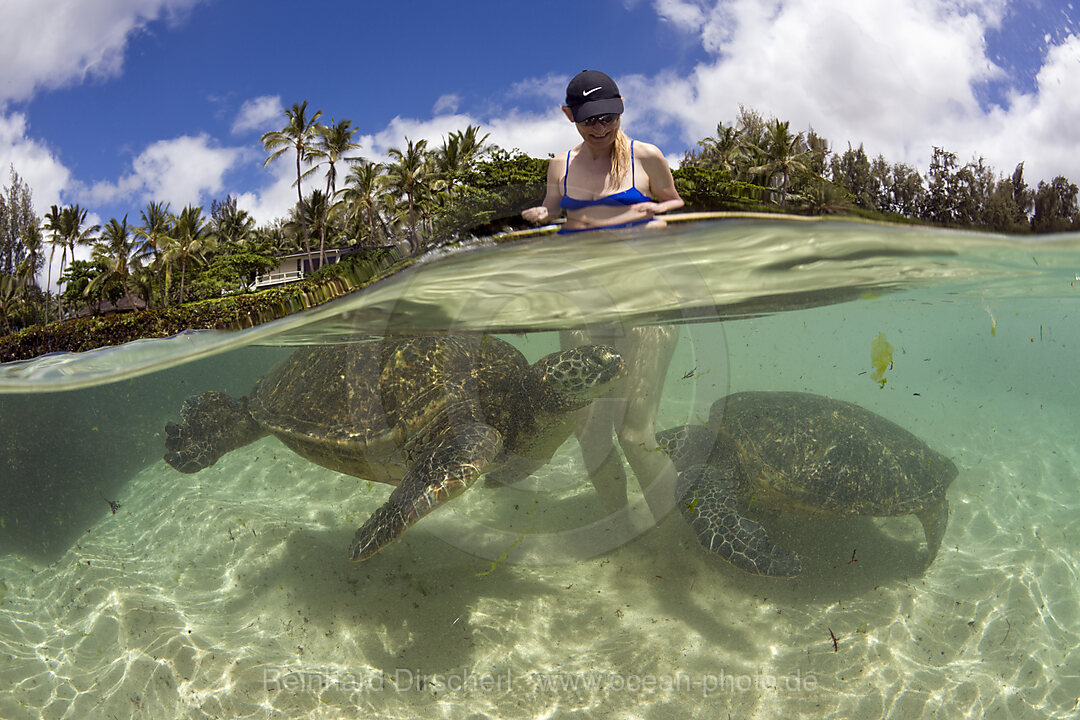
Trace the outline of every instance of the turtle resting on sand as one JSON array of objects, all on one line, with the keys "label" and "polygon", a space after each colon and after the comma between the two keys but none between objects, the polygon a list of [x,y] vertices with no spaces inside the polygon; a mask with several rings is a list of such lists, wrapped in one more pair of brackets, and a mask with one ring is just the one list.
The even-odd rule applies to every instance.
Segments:
[{"label": "turtle resting on sand", "polygon": [[523,478],[545,464],[573,430],[571,413],[607,391],[625,373],[623,358],[609,347],[589,345],[551,354],[531,365],[512,345],[493,337],[423,336],[350,344],[306,347],[294,353],[262,377],[250,396],[236,399],[215,391],[188,398],[181,409],[182,423],[166,425],[166,462],[181,472],[193,473],[213,464],[224,454],[271,433],[300,456],[334,471],[398,486],[355,534],[348,556],[356,561],[368,559],[436,506],[459,494],[483,474],[502,483]]},{"label": "turtle resting on sand", "polygon": [[810,394],[791,392],[740,392],[721,399],[712,405],[708,426],[692,425],[669,429],[656,435],[660,447],[666,450],[679,472],[678,505],[703,545],[741,569],[760,576],[791,577],[801,573],[799,555],[787,548],[773,545],[762,525],[746,516],[756,509],[774,509],[807,516],[832,517],[917,515],[923,526],[928,548],[927,567],[934,560],[945,532],[948,516],[946,490],[958,473],[954,463],[901,427],[855,404]]}]

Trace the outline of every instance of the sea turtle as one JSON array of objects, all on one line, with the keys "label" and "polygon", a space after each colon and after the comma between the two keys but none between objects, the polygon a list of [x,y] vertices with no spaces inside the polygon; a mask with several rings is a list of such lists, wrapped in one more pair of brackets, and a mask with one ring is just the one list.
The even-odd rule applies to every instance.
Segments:
[{"label": "sea turtle", "polygon": [[734,393],[712,404],[708,426],[691,425],[661,431],[656,437],[679,471],[678,505],[703,545],[739,568],[757,575],[791,577],[801,573],[800,557],[790,549],[772,544],[761,524],[747,517],[757,509],[775,509],[801,515],[832,517],[917,515],[923,526],[928,548],[927,567],[934,560],[945,532],[948,515],[946,490],[958,473],[953,462],[898,425],[855,404],[808,393],[759,391]]},{"label": "sea turtle", "polygon": [[380,341],[305,347],[292,354],[260,379],[251,395],[237,399],[212,391],[188,398],[181,409],[182,423],[166,425],[166,462],[181,472],[193,473],[213,464],[224,454],[271,433],[302,457],[332,470],[398,486],[355,534],[348,556],[357,562],[368,558],[393,541],[430,510],[466,489],[482,474],[504,483],[527,476],[547,462],[573,429],[572,413],[609,389],[625,372],[624,361],[613,349],[593,344],[549,354],[532,365],[510,344],[494,337],[440,335],[384,339]]}]

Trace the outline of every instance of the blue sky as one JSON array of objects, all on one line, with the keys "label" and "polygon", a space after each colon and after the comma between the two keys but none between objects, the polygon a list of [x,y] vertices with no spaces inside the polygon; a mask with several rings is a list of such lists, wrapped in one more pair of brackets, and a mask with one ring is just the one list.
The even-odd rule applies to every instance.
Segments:
[{"label": "blue sky", "polygon": [[659,144],[674,163],[694,142],[735,119],[741,104],[792,122],[793,129],[813,128],[839,150],[862,141],[869,153],[925,168],[934,144],[946,147],[965,161],[979,153],[1003,173],[1025,160],[1029,183],[1063,174],[1080,183],[1080,42],[1069,3],[1044,0],[610,0],[352,2],[263,0],[0,0],[0,167],[12,165],[32,186],[39,215],[54,203],[81,203],[99,223],[126,213],[133,222],[149,200],[204,204],[231,193],[262,222],[285,214],[294,197],[288,160],[264,167],[259,135],[285,125],[284,107],[305,99],[329,118],[353,120],[362,155],[377,160],[406,137],[438,143],[445,133],[478,123],[498,145],[544,156],[574,144],[577,135],[557,110],[567,79],[582,68],[603,69],[617,79],[628,102],[625,126],[632,135]]}]

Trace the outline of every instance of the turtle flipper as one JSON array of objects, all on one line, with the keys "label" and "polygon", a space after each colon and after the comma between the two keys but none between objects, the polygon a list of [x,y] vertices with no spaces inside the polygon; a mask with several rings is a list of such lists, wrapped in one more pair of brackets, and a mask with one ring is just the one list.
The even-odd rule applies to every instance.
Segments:
[{"label": "turtle flipper", "polygon": [[349,551],[349,558],[354,561],[366,560],[402,535],[408,527],[439,505],[463,491],[482,475],[501,450],[502,438],[498,431],[484,424],[477,424],[447,431],[432,451],[421,455],[406,473],[385,504],[378,508],[356,533]]},{"label": "turtle flipper", "polygon": [[680,509],[704,547],[718,554],[737,568],[754,574],[775,577],[793,577],[801,572],[799,557],[789,549],[772,544],[761,524],[739,515],[736,491],[737,485],[729,472],[710,466],[698,465],[681,472],[679,480]]},{"label": "turtle flipper", "polygon": [[930,504],[916,515],[923,526],[928,549],[928,554],[926,562],[927,568],[935,559],[946,531],[949,513],[947,499],[942,498],[941,502]]},{"label": "turtle flipper", "polygon": [[223,393],[211,391],[187,398],[181,409],[182,424],[167,423],[165,427],[165,444],[167,452],[164,456],[165,461],[180,472],[193,473],[214,464],[222,455],[250,443],[267,434],[249,414],[246,399],[236,400]]},{"label": "turtle flipper", "polygon": [[704,464],[711,454],[716,438],[716,432],[703,425],[687,425],[670,428],[656,434],[657,445],[668,455],[677,470],[681,471],[696,465]]}]

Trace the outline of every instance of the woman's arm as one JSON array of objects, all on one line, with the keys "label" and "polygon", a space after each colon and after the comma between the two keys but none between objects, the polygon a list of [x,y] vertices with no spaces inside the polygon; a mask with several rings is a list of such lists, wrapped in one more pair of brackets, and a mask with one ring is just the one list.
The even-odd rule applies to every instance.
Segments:
[{"label": "woman's arm", "polygon": [[562,189],[561,185],[562,175],[561,169],[566,165],[566,155],[565,153],[550,160],[547,175],[547,186],[545,198],[542,204],[522,211],[522,216],[526,221],[536,224],[554,221],[559,215],[561,211],[560,203],[562,195]]},{"label": "woman's arm", "polygon": [[649,179],[650,194],[656,202],[641,203],[632,207],[639,210],[645,215],[654,215],[663,213],[683,207],[685,203],[679,195],[674,182],[670,167],[662,152],[655,146],[638,140],[635,148]]}]

